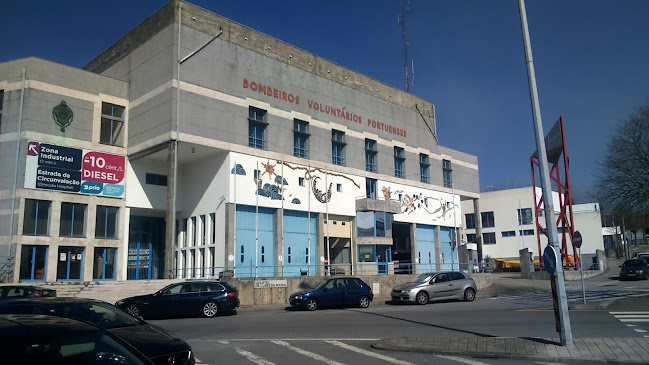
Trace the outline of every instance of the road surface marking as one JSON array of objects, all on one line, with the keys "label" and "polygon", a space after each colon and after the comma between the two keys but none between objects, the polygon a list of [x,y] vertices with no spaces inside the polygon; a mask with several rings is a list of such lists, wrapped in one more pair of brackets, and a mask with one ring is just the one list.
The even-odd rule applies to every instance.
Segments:
[{"label": "road surface marking", "polygon": [[649,322],[649,318],[642,319],[638,318],[629,319],[617,318],[622,322]]},{"label": "road surface marking", "polygon": [[221,340],[217,342],[220,342],[218,343],[225,344],[229,344],[229,341],[225,341]]},{"label": "road surface marking", "polygon": [[362,349],[343,343],[339,341],[326,341],[326,342],[348,350],[352,351],[371,357],[377,358],[382,360],[388,362],[400,365],[415,365],[415,364],[405,361],[400,360],[373,352]]},{"label": "road surface marking", "polygon": [[263,358],[256,355],[250,352],[243,350],[238,347],[235,347],[236,352],[245,357],[252,362],[258,365],[276,365],[272,362],[268,361]]},{"label": "road surface marking", "polygon": [[286,342],[282,341],[271,341],[271,342],[288,348],[303,355],[307,356],[315,360],[321,361],[329,365],[345,365],[345,364],[334,361],[317,354],[298,348],[293,346]]},{"label": "road surface marking", "polygon": [[627,324],[627,326],[632,327],[636,327],[636,325],[631,324]]},{"label": "road surface marking", "polygon": [[649,316],[649,312],[645,311],[630,311],[626,312],[609,312],[610,314],[615,315],[645,315]]},{"label": "road surface marking", "polygon": [[[350,341],[378,341],[383,338],[278,338],[240,338],[238,339],[232,339],[225,341],[226,343],[238,341],[295,341],[325,341],[329,340]],[[188,342],[215,342],[213,341],[221,342],[220,340],[212,339],[192,339]]]},{"label": "road surface marking", "polygon": [[486,363],[470,359],[465,359],[460,357],[452,356],[439,355],[435,355],[435,356],[443,358],[454,361],[460,362],[471,365],[489,365]]},{"label": "road surface marking", "polygon": [[633,330],[639,333],[645,333],[648,331],[641,329],[635,329]]}]

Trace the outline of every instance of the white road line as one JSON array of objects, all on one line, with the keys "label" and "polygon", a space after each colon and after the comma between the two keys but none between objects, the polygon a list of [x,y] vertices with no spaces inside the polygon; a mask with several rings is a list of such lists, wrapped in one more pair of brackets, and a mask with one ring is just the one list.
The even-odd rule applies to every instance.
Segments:
[{"label": "white road line", "polygon": [[642,329],[635,329],[633,330],[639,333],[647,333],[647,331]]},{"label": "white road line", "polygon": [[345,364],[334,361],[317,354],[295,347],[286,342],[282,341],[271,341],[271,342],[288,348],[303,355],[307,356],[311,358],[325,363],[329,365],[345,365]]},{"label": "white road line", "polygon": [[649,322],[649,318],[645,319],[638,319],[640,318],[634,319],[624,319],[620,318],[619,320],[622,322]]},{"label": "white road line", "polygon": [[229,341],[225,341],[222,340],[218,341],[220,344],[229,344]]},{"label": "white road line", "polygon": [[256,355],[250,352],[243,350],[238,347],[235,347],[236,352],[245,357],[252,362],[258,365],[276,365],[272,362],[268,361],[263,358]]},{"label": "white road line", "polygon": [[348,350],[352,351],[371,357],[377,358],[382,360],[388,362],[400,365],[415,365],[415,364],[405,361],[400,360],[373,352],[362,349],[343,343],[339,341],[326,341],[326,342]]},{"label": "white road line", "polygon": [[475,360],[462,358],[454,356],[436,355],[435,356],[443,358],[454,361],[460,362],[471,365],[489,365],[486,363]]},{"label": "white road line", "polygon": [[613,317],[618,318],[649,318],[649,313],[645,314],[614,314]]},{"label": "white road line", "polygon": [[610,314],[615,315],[632,315],[636,314],[641,315],[649,315],[649,312],[645,311],[630,311],[626,312],[609,312]]},{"label": "white road line", "polygon": [[631,324],[627,324],[627,326],[631,327],[635,327],[636,325]]},{"label": "white road line", "polygon": [[378,341],[382,338],[279,338],[240,338],[238,339],[231,339],[227,341],[222,341],[214,339],[192,339],[188,342],[212,342],[217,341],[226,344],[230,342],[241,341],[276,341],[274,340],[283,341],[325,341],[329,340],[352,341]]}]

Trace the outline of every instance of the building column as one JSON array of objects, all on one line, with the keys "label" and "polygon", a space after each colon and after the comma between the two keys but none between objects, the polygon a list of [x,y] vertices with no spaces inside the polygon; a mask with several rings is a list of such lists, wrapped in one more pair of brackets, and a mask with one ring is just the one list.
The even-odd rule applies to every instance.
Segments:
[{"label": "building column", "polygon": [[177,276],[174,257],[174,253],[177,245],[177,239],[174,239],[175,231],[177,217],[174,213],[175,203],[174,205],[175,193],[175,187],[177,183],[175,179],[177,176],[175,172],[174,159],[175,145],[173,141],[170,141],[168,151],[167,206],[166,219],[165,242],[165,256],[164,269],[166,278],[173,278]]},{"label": "building column", "polygon": [[482,233],[481,230],[482,226],[481,221],[481,215],[479,207],[479,199],[475,198],[473,199],[474,211],[474,221],[476,233],[476,240],[478,257],[478,261],[481,265],[483,261]]},{"label": "building column", "polygon": [[325,254],[324,256],[325,248],[324,223],[324,214],[318,214],[317,227],[317,236],[316,238],[317,242],[316,247],[316,260],[317,270],[318,276],[324,276],[325,272],[323,260],[320,259],[323,257],[327,258]]},{"label": "building column", "polygon": [[418,260],[418,255],[417,236],[416,231],[417,233],[417,224],[413,222],[410,226],[411,248],[411,253],[412,273],[414,273],[418,272],[417,268],[419,263]]},{"label": "building column", "polygon": [[443,256],[441,244],[441,231],[440,226],[435,226],[435,248],[437,256],[436,267],[436,271],[442,271],[443,267]]},{"label": "building column", "polygon": [[236,205],[232,203],[226,203],[225,220],[225,226],[224,255],[226,259],[225,265],[229,267],[223,270],[234,270],[236,257],[235,237],[236,231],[235,223],[236,211],[235,209]]}]

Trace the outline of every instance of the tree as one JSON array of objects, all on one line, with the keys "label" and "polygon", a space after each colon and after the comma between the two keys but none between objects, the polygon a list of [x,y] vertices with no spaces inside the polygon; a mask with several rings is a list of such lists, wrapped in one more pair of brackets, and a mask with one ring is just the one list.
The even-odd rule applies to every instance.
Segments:
[{"label": "tree", "polygon": [[649,101],[647,104],[640,107],[616,128],[609,143],[601,164],[602,168],[598,173],[596,185],[596,195],[603,209],[619,221],[624,218],[626,223],[632,225],[646,223],[649,216]]}]

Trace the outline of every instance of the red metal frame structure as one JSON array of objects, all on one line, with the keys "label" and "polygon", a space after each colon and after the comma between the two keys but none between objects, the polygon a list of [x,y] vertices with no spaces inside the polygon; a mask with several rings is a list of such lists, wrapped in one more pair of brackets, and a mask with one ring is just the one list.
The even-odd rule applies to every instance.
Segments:
[{"label": "red metal frame structure", "polygon": [[[561,236],[561,257],[564,267],[578,269],[579,267],[579,258],[576,249],[573,244],[574,225],[569,173],[569,159],[567,155],[563,115],[561,115],[558,121],[546,137],[546,145],[548,158],[548,162],[552,165],[550,172],[550,178],[556,185],[559,198],[559,203],[560,209],[556,221],[557,227]],[[532,179],[533,187],[532,191],[534,198],[534,211],[537,230],[537,240],[540,264],[543,271],[543,256],[541,248],[541,232],[547,236],[546,229],[541,226],[539,222],[539,214],[542,208],[543,200],[543,194],[537,199],[536,193],[535,170],[535,166],[540,167],[536,151],[530,158],[531,164]],[[568,238],[573,249],[574,262],[569,261],[568,242]],[[565,183],[561,181],[560,160],[563,155],[563,163]],[[557,140],[560,135],[560,142]],[[560,132],[556,129],[560,127]]]}]

